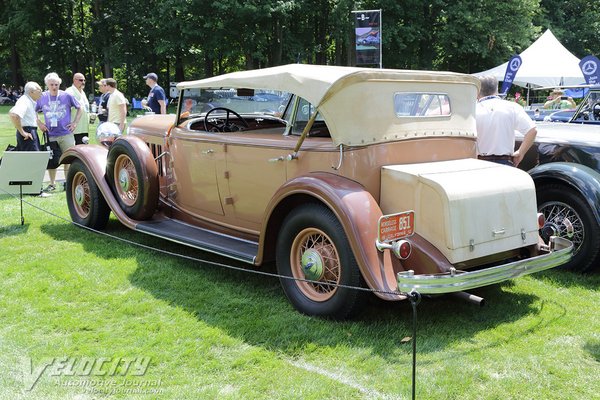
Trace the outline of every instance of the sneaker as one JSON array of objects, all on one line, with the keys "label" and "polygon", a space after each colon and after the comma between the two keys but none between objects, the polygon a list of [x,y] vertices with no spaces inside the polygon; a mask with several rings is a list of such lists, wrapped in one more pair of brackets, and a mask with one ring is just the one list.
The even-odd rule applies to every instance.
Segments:
[{"label": "sneaker", "polygon": [[44,191],[47,192],[55,191],[56,189],[55,185],[51,184],[49,184]]},{"label": "sneaker", "polygon": [[36,196],[39,197],[44,198],[48,197],[50,197],[52,196],[48,193],[46,193],[42,191],[39,195]]}]

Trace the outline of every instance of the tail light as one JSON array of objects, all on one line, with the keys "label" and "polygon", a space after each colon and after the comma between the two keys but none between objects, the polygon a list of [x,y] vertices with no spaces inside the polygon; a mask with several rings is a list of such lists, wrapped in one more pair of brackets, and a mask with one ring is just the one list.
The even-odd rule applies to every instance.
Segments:
[{"label": "tail light", "polygon": [[545,217],[543,213],[538,213],[537,216],[538,225],[538,229],[542,229],[544,227],[545,223],[546,222]]},{"label": "tail light", "polygon": [[393,243],[392,249],[397,258],[404,260],[408,258],[410,256],[412,248],[410,243],[406,240],[400,240],[398,241]]}]

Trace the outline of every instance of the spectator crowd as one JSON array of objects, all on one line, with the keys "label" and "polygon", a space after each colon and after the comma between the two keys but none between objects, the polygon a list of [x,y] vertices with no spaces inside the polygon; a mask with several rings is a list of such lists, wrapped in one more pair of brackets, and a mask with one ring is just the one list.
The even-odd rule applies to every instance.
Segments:
[{"label": "spectator crowd", "polygon": [[15,104],[18,98],[22,96],[24,89],[22,86],[18,88],[14,88],[11,86],[8,87],[4,84],[2,84],[0,90],[0,104]]},{"label": "spectator crowd", "polygon": [[[77,144],[85,144],[90,124],[98,117],[99,122],[113,124],[119,132],[125,133],[128,101],[118,89],[116,80],[110,77],[98,80],[99,90],[102,95],[97,103],[93,100],[92,108],[84,91],[86,79],[82,73],[75,73],[72,78],[72,85],[63,91],[60,87],[62,80],[56,73],[52,72],[44,77],[45,91],[35,82],[27,82],[24,88],[17,90],[7,89],[4,84],[0,93],[0,104],[14,104],[8,115],[16,129],[17,151],[37,151],[50,149],[60,154]],[[157,84],[158,76],[154,73],[150,73],[143,77],[150,88],[148,99],[143,106],[149,113],[166,114],[166,96],[164,90]],[[49,162],[48,169],[50,183],[45,191],[56,191],[56,166]],[[65,163],[64,167],[65,177],[69,166]]]}]

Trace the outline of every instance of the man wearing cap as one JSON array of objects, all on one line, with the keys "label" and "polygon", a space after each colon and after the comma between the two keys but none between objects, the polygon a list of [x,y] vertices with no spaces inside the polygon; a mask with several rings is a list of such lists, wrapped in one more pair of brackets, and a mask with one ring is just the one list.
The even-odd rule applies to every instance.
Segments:
[{"label": "man wearing cap", "polygon": [[162,87],[157,84],[158,76],[154,73],[148,73],[144,78],[146,81],[146,83],[151,89],[148,96],[147,105],[156,114],[166,114],[166,97],[165,92]]},{"label": "man wearing cap", "polygon": [[544,103],[544,109],[572,109],[576,108],[576,104],[572,97],[568,97],[564,96],[564,91],[558,88],[553,90],[550,94],[550,99]]}]

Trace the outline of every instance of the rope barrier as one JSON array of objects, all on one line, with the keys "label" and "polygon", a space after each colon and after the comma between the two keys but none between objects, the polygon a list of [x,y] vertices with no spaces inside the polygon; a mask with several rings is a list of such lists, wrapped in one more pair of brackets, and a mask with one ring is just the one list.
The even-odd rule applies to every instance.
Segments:
[{"label": "rope barrier", "polygon": [[[251,273],[264,276],[287,279],[302,282],[327,286],[336,287],[354,290],[391,295],[403,295],[408,297],[408,294],[396,291],[386,291],[368,288],[352,286],[329,282],[317,281],[289,276],[263,271],[235,266],[190,256],[173,252],[166,250],[153,247],[127,239],[119,237],[103,231],[99,231],[68,219],[29,202],[27,200],[23,200],[24,203],[40,211],[71,224],[87,230],[91,232],[135,246],[167,255],[177,257],[191,261],[221,267],[232,270]],[[14,195],[1,189],[0,190],[14,198],[19,199]]]}]

